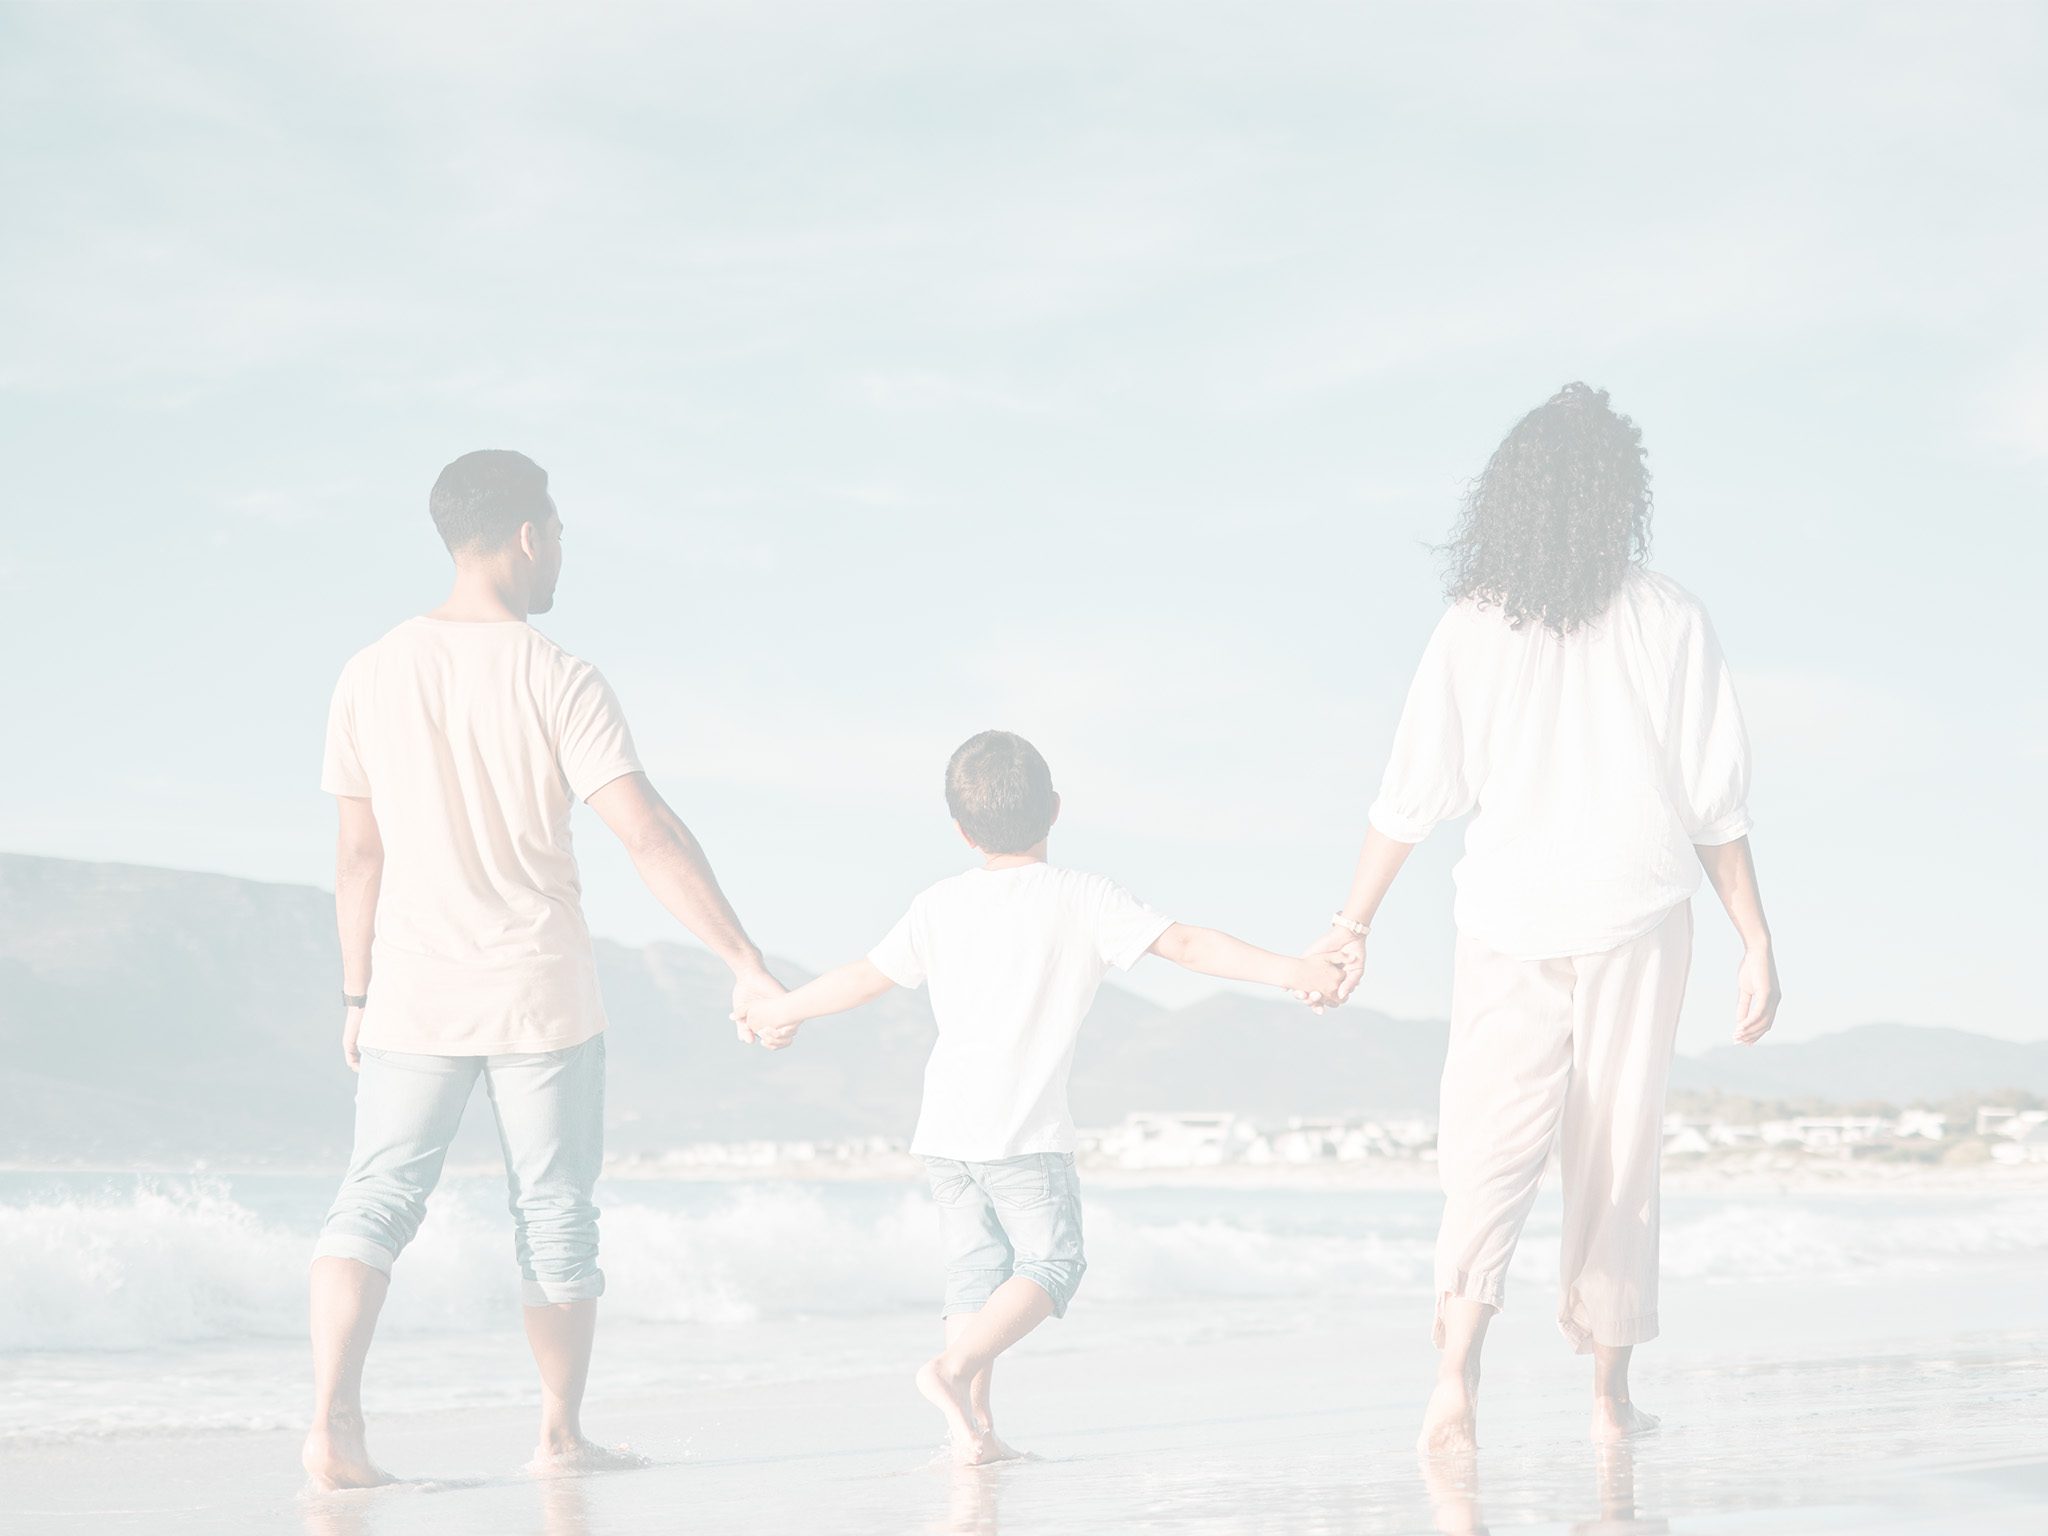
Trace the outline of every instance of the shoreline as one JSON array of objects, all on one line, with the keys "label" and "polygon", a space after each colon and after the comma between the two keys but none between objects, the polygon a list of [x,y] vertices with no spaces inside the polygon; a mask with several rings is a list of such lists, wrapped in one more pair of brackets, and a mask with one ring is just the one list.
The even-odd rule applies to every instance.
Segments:
[{"label": "shoreline", "polygon": [[[1663,1189],[1673,1193],[1864,1191],[2048,1194],[2048,1163],[1944,1165],[1765,1153],[1707,1162],[1668,1160],[1663,1169]],[[1077,1168],[1086,1183],[1105,1188],[1439,1192],[1434,1161],[1377,1159],[1352,1161],[1133,1168],[1083,1158]],[[903,1152],[852,1159],[823,1159],[758,1166],[720,1165],[674,1166],[651,1159],[623,1158],[607,1165],[603,1177],[609,1182],[713,1184],[866,1183],[921,1184],[926,1176],[921,1161]],[[276,1176],[339,1178],[340,1165],[19,1163],[0,1163],[0,1174],[196,1179]],[[448,1165],[445,1177],[502,1177],[499,1164]],[[1556,1182],[1554,1167],[1543,1178],[1546,1187]]]}]

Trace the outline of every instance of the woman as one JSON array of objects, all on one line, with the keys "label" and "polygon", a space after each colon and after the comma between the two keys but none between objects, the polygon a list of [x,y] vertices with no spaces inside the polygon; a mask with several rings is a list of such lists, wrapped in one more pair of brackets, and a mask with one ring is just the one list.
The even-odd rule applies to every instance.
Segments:
[{"label": "woman", "polygon": [[1609,1443],[1656,1423],[1630,1401],[1626,1375],[1632,1348],[1657,1336],[1658,1190],[1663,1100],[1691,950],[1691,900],[1703,868],[1746,945],[1738,976],[1736,1041],[1752,1044],[1771,1027],[1781,994],[1747,839],[1748,746],[1728,669],[1702,606],[1675,583],[1644,568],[1652,506],[1638,428],[1609,408],[1607,394],[1575,382],[1521,420],[1498,448],[1468,497],[1447,553],[1450,608],[1436,629],[1412,685],[1348,899],[1314,952],[1347,951],[1347,989],[1363,963],[1364,935],[1410,849],[1439,822],[1473,813],[1456,877],[1457,942],[1449,1052],[1442,1085],[1438,1163],[1447,1201],[1436,1253],[1436,1341],[1444,1353],[1420,1441],[1428,1454],[1473,1450],[1481,1346],[1553,1143],[1561,1154],[1564,1208],[1558,1323],[1578,1351],[1593,1354],[1593,1439]]}]

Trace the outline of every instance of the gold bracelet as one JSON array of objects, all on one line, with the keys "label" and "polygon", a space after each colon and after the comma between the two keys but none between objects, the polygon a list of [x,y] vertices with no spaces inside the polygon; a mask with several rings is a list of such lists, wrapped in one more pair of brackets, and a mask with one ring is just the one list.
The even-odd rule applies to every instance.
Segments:
[{"label": "gold bracelet", "polygon": [[1366,937],[1370,932],[1370,925],[1355,922],[1347,918],[1339,911],[1333,917],[1333,924],[1361,938]]}]

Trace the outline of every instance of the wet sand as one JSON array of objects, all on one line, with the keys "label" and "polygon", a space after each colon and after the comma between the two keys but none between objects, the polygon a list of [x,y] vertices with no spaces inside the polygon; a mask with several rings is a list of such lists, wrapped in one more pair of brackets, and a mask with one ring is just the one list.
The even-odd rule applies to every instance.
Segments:
[{"label": "wet sand", "polygon": [[2048,1528],[2048,1349],[2038,1276],[2010,1273],[1986,1279],[1851,1285],[1675,1285],[1666,1290],[1663,1340],[1638,1352],[1636,1394],[1666,1425],[1619,1452],[1585,1445],[1585,1363],[1566,1353],[1533,1287],[1494,1325],[1477,1462],[1424,1466],[1408,1448],[1435,1357],[1411,1301],[1360,1310],[1274,1308],[1262,1331],[1238,1311],[1226,1329],[1205,1327],[1198,1307],[1164,1330],[1152,1314],[1138,1344],[1120,1306],[1084,1307],[1032,1340],[1000,1369],[997,1406],[1005,1436],[1042,1459],[964,1472],[936,1460],[938,1425],[902,1372],[812,1382],[695,1389],[592,1405],[590,1429],[656,1457],[648,1470],[541,1484],[518,1475],[533,1427],[528,1413],[499,1410],[373,1419],[373,1446],[392,1471],[429,1483],[300,1502],[293,1436],[276,1432],[16,1444],[0,1457],[0,1524],[29,1532],[306,1532],[313,1536],[636,1536],[655,1531],[904,1533],[1279,1532],[2038,1532]]}]

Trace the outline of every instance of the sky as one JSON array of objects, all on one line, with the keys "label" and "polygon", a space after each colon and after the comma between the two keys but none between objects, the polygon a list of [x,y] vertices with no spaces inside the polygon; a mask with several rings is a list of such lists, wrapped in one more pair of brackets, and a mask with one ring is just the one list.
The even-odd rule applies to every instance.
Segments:
[{"label": "sky", "polygon": [[[1065,800],[1054,860],[1102,870],[1176,917],[1297,950],[1342,898],[1412,668],[1443,605],[1432,546],[1505,429],[1567,379],[1596,383],[1642,426],[1657,495],[1653,564],[1706,602],[1735,671],[1755,747],[1754,842],[1787,990],[1785,1038],[1886,1019],[2048,1037],[2037,978],[2048,835],[2041,601],[2048,457],[2048,14],[2039,7],[933,5],[0,6],[0,424],[11,489],[0,555],[14,660],[1,679],[0,849],[331,885],[333,808],[316,787],[326,704],[347,655],[444,596],[450,570],[425,508],[438,468],[473,447],[517,447],[547,467],[566,526],[567,571],[543,630],[614,681],[656,783],[698,833],[757,940],[811,968],[863,953],[923,885],[963,866],[939,789],[950,748],[989,725],[1023,732],[1045,751]],[[1423,844],[1381,914],[1361,1000],[1398,1016],[1442,1016],[1450,990],[1452,826]],[[592,927],[631,943],[679,936],[600,825],[578,814]],[[1706,895],[1682,1048],[1726,1038],[1737,946]],[[1148,959],[1128,982],[1176,1004],[1212,986]]]}]

